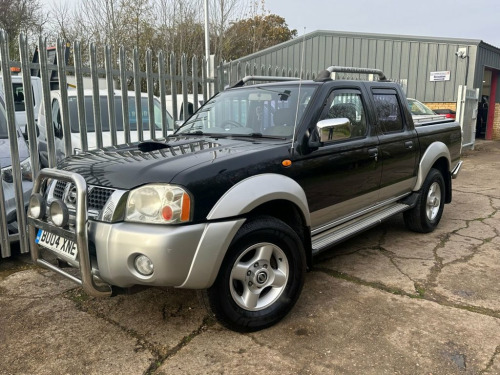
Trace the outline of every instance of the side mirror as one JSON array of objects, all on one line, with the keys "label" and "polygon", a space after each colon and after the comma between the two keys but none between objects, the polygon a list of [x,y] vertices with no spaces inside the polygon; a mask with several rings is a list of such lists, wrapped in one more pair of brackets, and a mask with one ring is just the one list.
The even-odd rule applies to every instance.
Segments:
[{"label": "side mirror", "polygon": [[[25,128],[23,134],[24,139],[28,142],[29,139],[28,134],[28,126],[26,123]],[[40,131],[36,120],[35,119],[36,125],[35,124],[36,134],[37,139],[40,135]]]},{"label": "side mirror", "polygon": [[28,141],[28,127],[26,123],[25,128],[23,133],[23,137],[27,143]]},{"label": "side mirror", "polygon": [[319,141],[323,143],[326,142],[336,141],[351,138],[351,130],[352,126],[350,120],[347,118],[333,118],[319,121],[316,126],[319,136]]},{"label": "side mirror", "polygon": [[54,123],[54,134],[56,138],[62,139],[63,135],[63,131],[62,126],[63,125],[59,124]]}]

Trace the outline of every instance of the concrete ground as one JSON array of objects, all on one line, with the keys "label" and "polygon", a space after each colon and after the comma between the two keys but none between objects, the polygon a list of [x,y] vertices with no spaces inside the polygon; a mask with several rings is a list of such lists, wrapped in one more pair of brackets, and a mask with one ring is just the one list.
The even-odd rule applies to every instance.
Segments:
[{"label": "concrete ground", "polygon": [[399,216],[323,254],[307,277],[303,292],[295,308],[282,322],[271,328],[256,333],[240,334],[227,330],[213,320],[199,302],[195,291],[171,289],[149,289],[133,295],[124,295],[102,300],[91,299],[72,283],[53,273],[32,266],[26,257],[0,260],[0,374],[348,374],[500,374],[500,142],[482,142],[463,155],[464,165],[458,179],[454,181],[454,201],[446,207],[439,229],[429,235],[408,232]]}]

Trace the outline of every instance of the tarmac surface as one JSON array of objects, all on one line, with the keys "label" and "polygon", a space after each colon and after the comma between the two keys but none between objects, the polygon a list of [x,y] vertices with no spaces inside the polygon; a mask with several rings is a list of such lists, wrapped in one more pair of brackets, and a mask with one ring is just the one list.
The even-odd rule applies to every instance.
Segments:
[{"label": "tarmac surface", "polygon": [[500,374],[500,142],[482,141],[463,155],[464,165],[454,184],[453,202],[445,207],[444,215],[437,230],[429,234],[416,234],[405,229],[401,216],[397,216],[375,228],[324,253],[307,275],[304,289],[296,306],[282,322],[266,330],[249,334],[240,334],[227,330],[213,320],[199,301],[196,291],[173,289],[148,289],[132,295],[122,295],[107,299],[91,299],[71,282],[49,271],[33,266],[26,255],[0,260],[0,374],[327,374]]}]

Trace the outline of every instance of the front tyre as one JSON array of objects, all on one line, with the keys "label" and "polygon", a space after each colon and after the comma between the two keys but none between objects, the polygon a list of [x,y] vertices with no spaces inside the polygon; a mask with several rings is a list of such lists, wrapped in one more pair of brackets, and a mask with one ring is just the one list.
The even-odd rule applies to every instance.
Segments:
[{"label": "front tyre", "polygon": [[213,285],[205,293],[206,299],[216,318],[227,328],[240,332],[252,332],[268,327],[278,322],[291,310],[298,298],[303,286],[306,268],[305,254],[301,239],[288,225],[277,219],[266,216],[260,216],[245,223],[236,235],[221,266],[219,273]]},{"label": "front tyre", "polygon": [[441,172],[433,168],[429,172],[422,186],[420,195],[415,206],[411,209],[404,212],[404,218],[406,226],[412,231],[424,233],[432,232],[437,226],[442,216],[445,199],[445,184]]}]

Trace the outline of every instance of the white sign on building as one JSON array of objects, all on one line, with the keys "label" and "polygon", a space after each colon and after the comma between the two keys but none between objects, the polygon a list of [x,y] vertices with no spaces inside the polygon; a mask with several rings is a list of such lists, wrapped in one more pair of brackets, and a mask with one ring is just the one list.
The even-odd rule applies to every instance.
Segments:
[{"label": "white sign on building", "polygon": [[430,72],[430,80],[431,82],[436,81],[449,81],[450,79],[450,71],[439,71],[435,72]]}]

